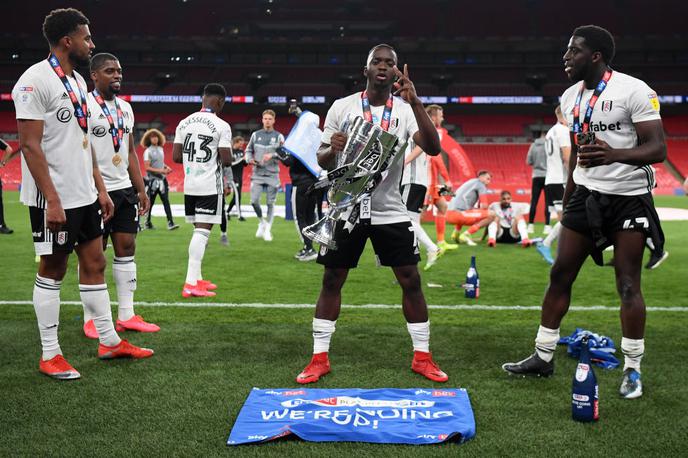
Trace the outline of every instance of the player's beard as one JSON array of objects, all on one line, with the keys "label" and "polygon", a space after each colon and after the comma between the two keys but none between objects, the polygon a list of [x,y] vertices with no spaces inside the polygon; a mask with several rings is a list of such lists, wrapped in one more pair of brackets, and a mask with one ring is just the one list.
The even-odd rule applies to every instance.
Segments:
[{"label": "player's beard", "polygon": [[77,66],[83,67],[84,66],[88,66],[90,62],[90,58],[88,54],[85,56],[81,56],[76,53],[70,53],[69,56],[70,61]]},{"label": "player's beard", "polygon": [[121,91],[121,86],[118,88],[113,87],[113,83],[108,86],[108,88],[111,94],[116,95],[120,93]]}]

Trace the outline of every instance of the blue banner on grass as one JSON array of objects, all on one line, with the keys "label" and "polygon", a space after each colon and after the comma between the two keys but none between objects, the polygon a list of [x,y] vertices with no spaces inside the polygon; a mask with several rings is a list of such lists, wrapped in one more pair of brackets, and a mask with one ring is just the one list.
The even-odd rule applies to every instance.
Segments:
[{"label": "blue banner on grass", "polygon": [[239,414],[226,444],[234,445],[266,442],[291,435],[307,441],[322,442],[343,441],[381,443],[430,444],[448,441],[463,442],[475,436],[476,426],[468,394],[465,389],[428,389],[424,388],[408,389],[263,389],[253,388]]}]

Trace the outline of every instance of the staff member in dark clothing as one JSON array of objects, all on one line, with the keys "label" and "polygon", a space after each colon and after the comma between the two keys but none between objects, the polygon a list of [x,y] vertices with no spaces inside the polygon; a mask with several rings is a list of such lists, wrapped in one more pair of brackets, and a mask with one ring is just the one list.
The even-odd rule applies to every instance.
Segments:
[{"label": "staff member in dark clothing", "polygon": [[234,183],[236,188],[229,203],[227,210],[227,218],[229,219],[229,214],[236,203],[239,217],[239,221],[245,221],[245,219],[242,215],[241,210],[241,190],[243,182],[243,172],[246,164],[245,159],[245,150],[246,140],[241,136],[235,136],[232,140],[232,162],[231,169]]},{"label": "staff member in dark clothing", "polygon": [[[315,223],[316,218],[322,218],[322,202],[325,190],[320,190],[307,194],[308,189],[317,181],[317,177],[298,159],[288,154],[285,150],[281,150],[282,154],[286,154],[286,158],[281,161],[289,168],[290,178],[292,183],[291,206],[294,211],[294,220],[298,234],[303,244],[302,249],[293,256],[300,261],[311,261],[317,259],[317,253],[313,248],[312,240],[302,235],[302,229]],[[294,102],[289,109],[289,113],[297,116],[301,115],[302,111]]]}]

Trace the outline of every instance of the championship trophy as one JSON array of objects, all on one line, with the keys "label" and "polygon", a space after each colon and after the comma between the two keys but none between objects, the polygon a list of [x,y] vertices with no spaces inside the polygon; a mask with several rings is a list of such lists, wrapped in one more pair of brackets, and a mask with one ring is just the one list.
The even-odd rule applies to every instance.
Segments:
[{"label": "championship trophy", "polygon": [[365,121],[361,116],[347,119],[342,130],[348,137],[343,151],[338,155],[336,168],[328,172],[325,178],[313,185],[312,190],[319,189],[329,186],[327,197],[329,207],[328,214],[314,224],[304,228],[302,232],[304,236],[332,250],[337,250],[337,245],[334,236],[336,224],[340,221],[345,220],[355,225],[360,215],[359,204],[365,199],[370,199],[370,195],[374,189],[384,178],[389,168],[397,158],[402,157],[406,146],[399,138],[385,131],[381,127]]}]

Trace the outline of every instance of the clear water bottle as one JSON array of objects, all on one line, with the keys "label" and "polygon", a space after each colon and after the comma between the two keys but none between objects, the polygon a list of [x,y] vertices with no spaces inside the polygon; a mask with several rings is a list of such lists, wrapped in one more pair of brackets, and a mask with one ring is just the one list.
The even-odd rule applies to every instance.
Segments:
[{"label": "clear water bottle", "polygon": [[572,418],[577,421],[584,422],[591,422],[599,420],[598,384],[591,363],[588,345],[588,337],[584,336],[581,342],[581,349],[580,358],[573,378],[572,387]]},{"label": "clear water bottle", "polygon": [[466,275],[466,280],[463,286],[465,290],[465,297],[474,299],[479,297],[480,291],[480,286],[479,275],[476,266],[476,257],[472,255],[471,259],[471,263]]}]

